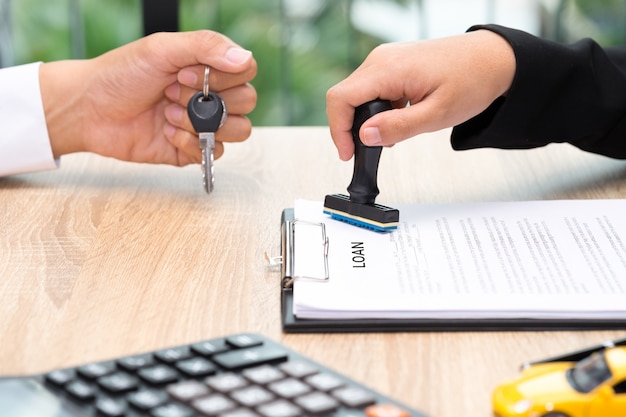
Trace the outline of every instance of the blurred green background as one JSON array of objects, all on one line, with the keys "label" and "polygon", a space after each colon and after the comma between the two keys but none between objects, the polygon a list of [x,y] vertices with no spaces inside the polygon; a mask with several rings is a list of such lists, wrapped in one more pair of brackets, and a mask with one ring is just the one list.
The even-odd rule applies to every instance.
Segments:
[{"label": "blurred green background", "polygon": [[[589,35],[605,46],[625,43],[626,1],[622,0],[187,0],[180,0],[179,30],[211,29],[222,32],[244,47],[253,51],[259,65],[258,77],[253,82],[258,92],[258,106],[250,116],[254,125],[326,125],[325,94],[328,88],[347,76],[377,44],[387,42],[429,38],[461,33],[473,24],[491,22],[515,27],[565,43]],[[143,33],[141,0],[0,0],[0,66],[37,61],[92,57],[141,37]]]}]

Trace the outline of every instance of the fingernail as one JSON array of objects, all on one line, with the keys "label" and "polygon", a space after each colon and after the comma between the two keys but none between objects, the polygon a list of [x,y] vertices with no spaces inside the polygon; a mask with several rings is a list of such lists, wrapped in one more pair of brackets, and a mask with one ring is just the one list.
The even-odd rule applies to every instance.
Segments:
[{"label": "fingernail", "polygon": [[363,138],[366,145],[371,146],[379,146],[382,142],[382,138],[379,131],[378,127],[369,127],[364,129],[363,134]]},{"label": "fingernail", "polygon": [[249,59],[252,54],[251,51],[236,47],[231,47],[226,54],[226,59],[230,62],[234,64],[241,64],[245,62]]}]

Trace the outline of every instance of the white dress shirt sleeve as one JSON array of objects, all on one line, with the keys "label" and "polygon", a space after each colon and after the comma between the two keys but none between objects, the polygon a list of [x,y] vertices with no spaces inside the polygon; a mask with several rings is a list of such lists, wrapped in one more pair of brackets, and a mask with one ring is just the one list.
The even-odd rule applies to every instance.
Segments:
[{"label": "white dress shirt sleeve", "polygon": [[41,62],[0,69],[0,176],[58,168],[58,162],[53,156],[44,113],[39,82],[39,69]]}]

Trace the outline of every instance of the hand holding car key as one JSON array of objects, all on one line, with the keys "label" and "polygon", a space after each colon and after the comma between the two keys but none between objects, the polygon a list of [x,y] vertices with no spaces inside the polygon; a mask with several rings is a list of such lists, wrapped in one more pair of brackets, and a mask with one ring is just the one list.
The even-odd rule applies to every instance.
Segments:
[{"label": "hand holding car key", "polygon": [[199,134],[199,144],[202,149],[202,160],[201,165],[203,180],[205,191],[209,194],[213,191],[214,185],[214,169],[213,165],[214,161],[215,133],[225,122],[227,115],[225,103],[221,97],[217,94],[209,91],[209,75],[210,71],[209,66],[205,67],[203,91],[196,92],[188,102],[187,111],[190,119],[195,131]]}]

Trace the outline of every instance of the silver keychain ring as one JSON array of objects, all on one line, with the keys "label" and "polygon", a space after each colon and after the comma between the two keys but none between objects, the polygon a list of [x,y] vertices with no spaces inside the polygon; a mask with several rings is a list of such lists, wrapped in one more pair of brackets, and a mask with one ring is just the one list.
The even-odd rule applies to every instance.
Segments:
[{"label": "silver keychain ring", "polygon": [[210,70],[209,66],[205,66],[204,76],[203,87],[203,96],[206,101],[209,97],[209,78]]}]

